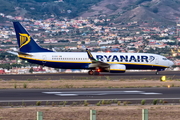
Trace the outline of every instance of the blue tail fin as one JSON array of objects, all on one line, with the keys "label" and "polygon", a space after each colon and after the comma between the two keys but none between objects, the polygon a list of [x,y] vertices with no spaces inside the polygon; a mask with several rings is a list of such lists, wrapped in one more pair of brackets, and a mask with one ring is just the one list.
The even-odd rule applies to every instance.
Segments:
[{"label": "blue tail fin", "polygon": [[16,34],[18,45],[19,47],[19,51],[23,53],[32,52],[54,52],[43,48],[39,46],[29,34],[22,25],[18,22],[13,22],[14,27]]}]

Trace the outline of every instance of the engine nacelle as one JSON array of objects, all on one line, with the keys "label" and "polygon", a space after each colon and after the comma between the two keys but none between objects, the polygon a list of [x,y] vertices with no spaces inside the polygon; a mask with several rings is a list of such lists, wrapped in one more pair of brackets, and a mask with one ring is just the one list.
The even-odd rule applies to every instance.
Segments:
[{"label": "engine nacelle", "polygon": [[110,67],[109,71],[111,72],[109,73],[124,73],[126,70],[126,66],[125,65],[117,64],[111,64]]}]

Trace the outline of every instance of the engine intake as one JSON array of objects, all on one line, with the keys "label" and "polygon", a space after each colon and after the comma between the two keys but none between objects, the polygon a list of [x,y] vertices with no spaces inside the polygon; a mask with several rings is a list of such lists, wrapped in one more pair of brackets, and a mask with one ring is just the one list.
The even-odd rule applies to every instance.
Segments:
[{"label": "engine intake", "polygon": [[110,73],[124,73],[126,70],[126,66],[125,65],[117,64],[111,64],[110,67]]}]

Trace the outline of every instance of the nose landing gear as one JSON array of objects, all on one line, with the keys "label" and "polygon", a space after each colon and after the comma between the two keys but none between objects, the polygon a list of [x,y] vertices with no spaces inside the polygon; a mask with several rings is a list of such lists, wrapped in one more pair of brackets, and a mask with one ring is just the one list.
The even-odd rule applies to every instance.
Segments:
[{"label": "nose landing gear", "polygon": [[159,71],[164,71],[166,69],[157,69],[156,74],[157,76],[159,73]]},{"label": "nose landing gear", "polygon": [[156,72],[156,75],[160,74],[159,73],[158,69]]}]

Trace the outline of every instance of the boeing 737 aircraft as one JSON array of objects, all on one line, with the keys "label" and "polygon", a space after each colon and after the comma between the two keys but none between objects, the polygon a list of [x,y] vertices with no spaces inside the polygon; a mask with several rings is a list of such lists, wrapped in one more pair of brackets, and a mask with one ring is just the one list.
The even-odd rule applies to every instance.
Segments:
[{"label": "boeing 737 aircraft", "polygon": [[165,57],[160,55],[155,54],[143,53],[120,53],[116,52],[108,53],[98,53],[92,52],[92,53],[87,49],[86,48],[86,52],[56,52],[40,47],[33,39],[30,35],[25,29],[19,22],[13,22],[13,23],[15,30],[18,44],[19,48],[19,52],[15,53],[16,52],[9,52],[18,55],[19,59],[27,60],[28,62],[41,65],[55,68],[70,69],[87,69],[89,70],[88,74],[91,75],[98,74],[101,72],[119,73],[123,73],[128,69],[148,69],[157,70],[156,74],[158,74],[158,71],[162,71],[172,66],[173,62],[169,60]]}]

